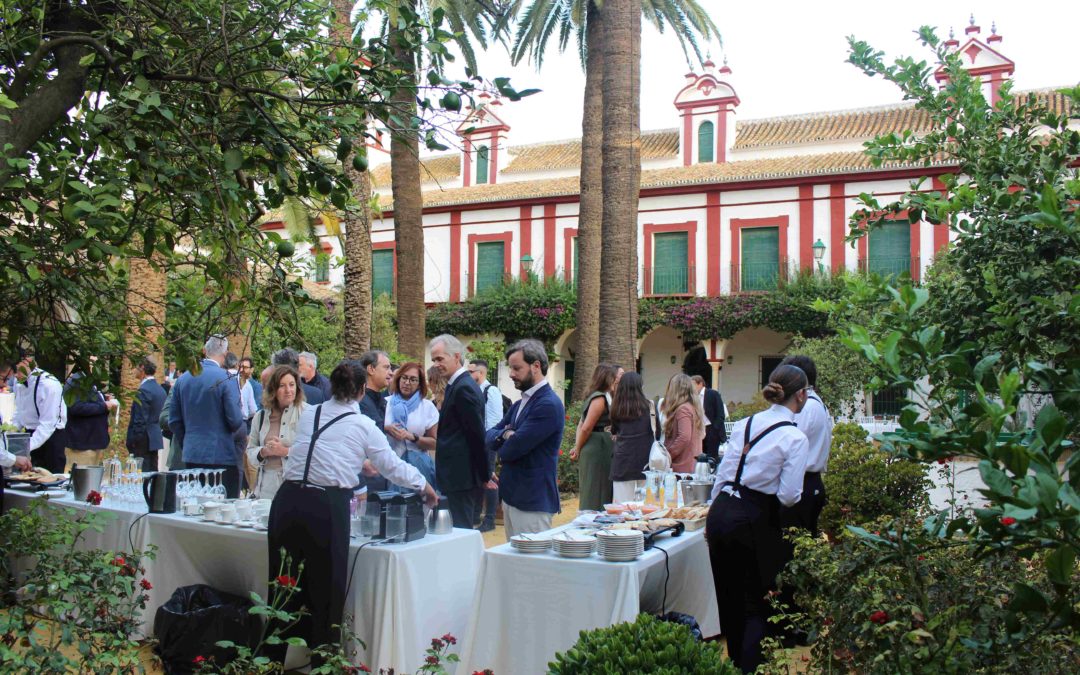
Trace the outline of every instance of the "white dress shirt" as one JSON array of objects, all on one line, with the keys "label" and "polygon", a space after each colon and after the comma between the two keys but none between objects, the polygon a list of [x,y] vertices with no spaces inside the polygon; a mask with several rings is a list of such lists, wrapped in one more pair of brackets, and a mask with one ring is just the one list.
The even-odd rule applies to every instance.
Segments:
[{"label": "white dress shirt", "polygon": [[321,407],[320,428],[347,411],[357,413],[340,420],[328,428],[316,441],[308,478],[310,484],[326,487],[355,488],[365,459],[370,459],[380,474],[395,484],[423,491],[426,481],[417,469],[401,460],[388,444],[385,434],[377,429],[373,421],[362,414],[356,401],[345,403],[332,399],[320,405],[307,407],[301,416],[283,476],[284,480],[299,481],[303,479],[311,438],[313,434],[316,411]]},{"label": "white dress shirt", "polygon": [[56,430],[65,428],[67,420],[67,408],[63,400],[63,386],[55,377],[40,369],[34,369],[24,382],[15,386],[16,400],[15,424],[33,432],[29,446],[32,451],[46,443]]},{"label": "white dress shirt", "polygon": [[[440,412],[430,400],[421,399],[417,409],[408,415],[408,419],[405,430],[420,438],[424,437],[428,430],[438,424]],[[386,434],[387,439],[393,449],[398,456],[404,456],[407,449],[419,452],[427,452],[410,440],[399,440]],[[394,424],[392,407],[388,396],[384,424],[384,429]]]},{"label": "white dress shirt", "polygon": [[500,423],[503,417],[502,396],[498,387],[491,384],[487,384],[480,387],[487,390],[484,392],[485,400],[485,430],[490,430]]},{"label": "white dress shirt", "polygon": [[832,436],[833,421],[826,408],[818,395],[811,388],[810,395],[802,411],[795,415],[795,421],[799,429],[807,436],[809,444],[809,453],[806,468],[806,472],[824,472],[827,468]]},{"label": "white dress shirt", "polygon": [[547,379],[543,379],[537,384],[522,393],[521,404],[519,405],[515,415],[515,423],[530,400],[541,388],[548,385]]},{"label": "white dress shirt", "polygon": [[[754,446],[747,454],[741,479],[741,485],[765,494],[776,495],[783,506],[791,506],[800,500],[809,449],[809,444],[806,435],[796,427],[786,426],[776,429]],[[745,441],[747,418],[737,421],[727,442],[721,463],[717,470],[712,496],[715,500],[725,482],[734,482]],[[750,441],[754,440],[777,422],[794,421],[794,413],[784,406],[773,404],[766,410],[754,415]]]},{"label": "white dress shirt", "polygon": [[451,385],[460,377],[464,374],[467,374],[468,372],[467,366],[463,366],[453,373],[450,377],[447,383],[447,388]]},{"label": "white dress shirt", "polygon": [[242,415],[245,420],[250,419],[259,409],[256,403],[254,395],[254,390],[249,379],[240,386],[241,402],[241,407]]}]

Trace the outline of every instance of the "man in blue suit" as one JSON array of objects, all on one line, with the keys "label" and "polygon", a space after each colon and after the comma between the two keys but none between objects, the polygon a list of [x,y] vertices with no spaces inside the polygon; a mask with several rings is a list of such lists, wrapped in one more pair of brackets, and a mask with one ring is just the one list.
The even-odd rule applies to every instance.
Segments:
[{"label": "man in blue suit", "polygon": [[152,359],[147,357],[135,368],[142,381],[133,400],[126,436],[125,446],[132,455],[142,460],[142,471],[149,472],[158,471],[158,453],[163,447],[163,435],[158,421],[166,399],[166,394],[163,388],[155,379],[156,365]]},{"label": "man in blue suit", "polygon": [[173,435],[172,443],[179,444],[183,461],[188,468],[224,469],[223,480],[228,498],[239,497],[241,455],[237,453],[234,435],[244,422],[241,410],[239,388],[234,378],[222,367],[229,347],[226,337],[214,335],[205,342],[201,373],[195,375],[186,371],[174,385],[169,414],[169,425]]},{"label": "man in blue suit", "polygon": [[510,409],[499,424],[486,433],[486,442],[489,450],[495,450],[503,465],[498,481],[507,540],[516,534],[538,532],[550,529],[553,514],[561,511],[557,482],[557,462],[565,421],[565,407],[547,382],[548,359],[544,345],[537,340],[527,339],[515,343],[506,352],[511,379],[523,396]]}]

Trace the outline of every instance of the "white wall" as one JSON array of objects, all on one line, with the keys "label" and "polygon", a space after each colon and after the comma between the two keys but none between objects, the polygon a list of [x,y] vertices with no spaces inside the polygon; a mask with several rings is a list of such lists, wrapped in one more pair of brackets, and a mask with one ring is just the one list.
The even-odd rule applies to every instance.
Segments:
[{"label": "white wall", "polygon": [[[671,327],[663,326],[650,332],[643,340],[640,347],[641,368],[640,373],[643,379],[643,385],[646,396],[651,400],[658,396],[663,396],[668,382],[673,375],[682,372],[682,365],[685,354],[682,344],[681,334]],[[675,364],[670,360],[675,357]]]},{"label": "white wall", "polygon": [[720,392],[730,407],[733,403],[748,402],[760,391],[760,357],[782,355],[790,344],[790,337],[765,328],[755,328],[741,331],[732,338],[725,350],[726,356],[731,358],[731,364],[725,362],[720,373]]}]

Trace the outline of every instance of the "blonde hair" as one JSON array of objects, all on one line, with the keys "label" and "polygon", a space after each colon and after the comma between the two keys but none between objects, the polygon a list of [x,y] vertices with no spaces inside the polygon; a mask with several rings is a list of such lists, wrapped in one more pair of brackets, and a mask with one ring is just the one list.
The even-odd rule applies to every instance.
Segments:
[{"label": "blonde hair", "polygon": [[428,395],[435,405],[441,409],[441,405],[444,397],[447,381],[442,375],[436,366],[431,366],[427,372],[427,387]]},{"label": "blonde hair", "polygon": [[697,394],[692,379],[688,376],[682,373],[674,375],[670,380],[665,395],[663,404],[664,424],[664,435],[669,438],[674,435],[675,427],[675,412],[681,406],[688,403],[691,405],[695,429],[700,433],[704,434],[704,424],[700,407],[697,401]]}]

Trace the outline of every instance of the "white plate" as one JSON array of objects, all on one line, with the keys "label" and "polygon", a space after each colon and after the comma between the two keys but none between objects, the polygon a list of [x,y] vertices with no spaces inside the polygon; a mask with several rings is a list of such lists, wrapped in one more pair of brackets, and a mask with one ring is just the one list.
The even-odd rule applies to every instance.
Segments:
[{"label": "white plate", "polygon": [[239,520],[234,523],[235,526],[242,528],[253,528],[255,524],[252,520]]}]

